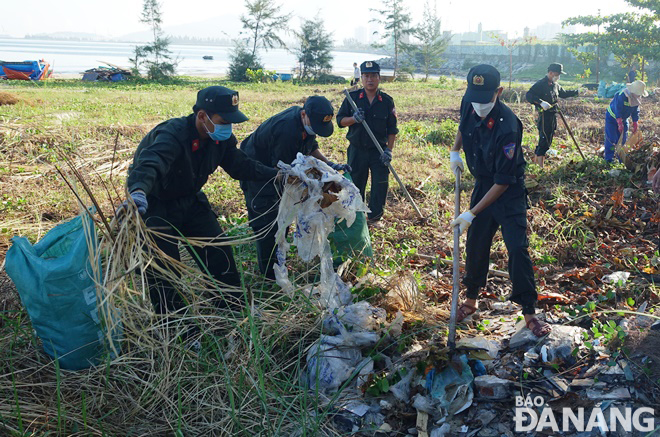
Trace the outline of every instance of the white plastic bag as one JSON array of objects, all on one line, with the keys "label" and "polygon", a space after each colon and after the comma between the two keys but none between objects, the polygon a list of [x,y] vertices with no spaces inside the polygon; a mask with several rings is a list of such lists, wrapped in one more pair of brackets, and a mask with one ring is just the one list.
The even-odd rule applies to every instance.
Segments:
[{"label": "white plastic bag", "polygon": [[276,235],[277,251],[277,262],[274,268],[277,283],[285,292],[293,293],[293,286],[288,277],[288,273],[285,263],[290,244],[286,239],[286,228],[294,222],[293,240],[301,259],[306,262],[312,261],[317,255],[320,259],[321,277],[320,284],[313,289],[319,296],[319,304],[326,308],[335,308],[350,303],[351,299],[350,291],[333,269],[332,256],[328,236],[334,229],[336,220],[346,220],[348,226],[352,225],[357,211],[367,212],[368,208],[364,205],[359,191],[355,185],[323,162],[313,157],[299,154],[290,166],[281,162],[277,165],[284,173],[287,179],[279,207],[278,218],[278,231]]}]

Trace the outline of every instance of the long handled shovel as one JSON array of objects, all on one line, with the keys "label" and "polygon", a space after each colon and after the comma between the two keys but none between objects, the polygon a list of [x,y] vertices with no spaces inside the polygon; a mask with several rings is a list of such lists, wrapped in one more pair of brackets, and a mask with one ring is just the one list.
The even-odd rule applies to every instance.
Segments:
[{"label": "long handled shovel", "polygon": [[[423,215],[410,195],[408,191],[391,165],[391,163],[386,164],[393,175],[408,199],[417,213],[421,219],[426,219]],[[384,151],[366,122],[362,122],[362,126],[363,126],[375,145],[382,157]],[[357,106],[351,97],[348,90],[344,88],[344,93],[347,99],[354,111],[358,110]]]},{"label": "long handled shovel", "polygon": [[[454,245],[452,257],[453,261],[453,285],[449,326],[449,331],[448,346],[452,352],[455,348],[456,324],[460,286],[459,281],[460,255],[460,246],[459,242],[460,236],[460,227],[456,226],[454,229]],[[460,215],[460,189],[461,169],[456,169],[455,194],[455,219]]]},{"label": "long handled shovel", "polygon": [[566,120],[560,107],[557,105],[556,107],[559,114],[566,128],[574,142],[578,151],[583,159],[584,160],[586,160],[585,156],[581,150],[579,145],[575,138],[569,125]]}]

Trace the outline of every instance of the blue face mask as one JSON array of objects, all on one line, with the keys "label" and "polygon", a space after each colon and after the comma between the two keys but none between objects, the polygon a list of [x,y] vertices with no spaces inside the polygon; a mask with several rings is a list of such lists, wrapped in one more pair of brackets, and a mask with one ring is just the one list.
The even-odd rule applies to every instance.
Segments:
[{"label": "blue face mask", "polygon": [[215,131],[211,132],[204,126],[208,134],[212,140],[217,141],[223,141],[228,140],[232,133],[232,124],[217,124],[213,123],[207,113],[207,117],[211,122],[214,126],[214,130]]}]

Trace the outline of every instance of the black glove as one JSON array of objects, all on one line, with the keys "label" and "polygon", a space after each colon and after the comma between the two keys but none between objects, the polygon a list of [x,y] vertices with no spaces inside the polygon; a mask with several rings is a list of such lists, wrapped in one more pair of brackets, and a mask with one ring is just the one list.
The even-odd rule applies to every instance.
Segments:
[{"label": "black glove", "polygon": [[352,168],[347,164],[339,164],[329,161],[328,164],[332,169],[339,172],[340,171],[349,172],[349,174],[352,170]]},{"label": "black glove", "polygon": [[353,117],[357,123],[360,123],[364,122],[365,118],[365,114],[363,109],[359,108],[353,112]]},{"label": "black glove", "polygon": [[[141,190],[137,190],[130,193],[132,199],[138,209],[138,213],[141,215],[145,214],[148,208],[148,202],[145,193]],[[116,213],[118,215],[125,210],[128,206],[128,199],[121,204]]]},{"label": "black glove", "polygon": [[386,148],[383,150],[383,154],[381,156],[381,161],[384,165],[388,165],[392,160],[393,156],[392,155],[392,151],[390,148]]}]

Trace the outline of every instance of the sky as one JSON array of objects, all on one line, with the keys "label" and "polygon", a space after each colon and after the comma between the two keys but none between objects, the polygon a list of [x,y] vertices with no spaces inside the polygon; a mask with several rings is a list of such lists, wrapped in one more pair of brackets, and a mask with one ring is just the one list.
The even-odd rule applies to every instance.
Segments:
[{"label": "sky", "polygon": [[[147,25],[138,22],[142,6],[142,0],[30,0],[29,4],[11,0],[0,0],[0,34],[21,37],[27,34],[61,32],[82,32],[114,37],[145,30]],[[554,0],[550,1],[508,0],[491,1],[481,0],[436,0],[437,10],[442,20],[443,30],[450,30],[455,33],[475,31],[481,21],[484,30],[501,30],[513,37],[522,35],[524,26],[534,28],[545,23],[558,23],[571,16],[596,14],[599,7],[603,14],[622,12],[635,10],[621,0]],[[235,38],[239,28],[238,17],[245,11],[243,0],[222,0],[195,2],[176,0],[161,0],[164,28],[204,22],[199,35],[192,29],[188,36],[207,36],[216,33],[218,38]],[[326,29],[334,33],[335,39],[340,42],[345,38],[355,37],[357,28],[364,27],[368,33],[375,26],[368,21],[377,15],[369,9],[381,8],[381,2],[374,0],[355,1],[351,0],[279,0],[283,10],[293,14],[292,27],[296,27],[299,17],[312,18],[318,13],[325,21]],[[421,20],[425,0],[405,0],[405,4],[412,15],[415,23]]]}]

